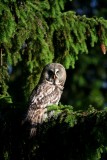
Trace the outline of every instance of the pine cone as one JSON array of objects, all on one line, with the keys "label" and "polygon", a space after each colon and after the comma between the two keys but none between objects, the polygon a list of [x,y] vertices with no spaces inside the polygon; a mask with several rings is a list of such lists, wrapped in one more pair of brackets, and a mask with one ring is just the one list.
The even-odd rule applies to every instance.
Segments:
[{"label": "pine cone", "polygon": [[104,54],[106,54],[106,46],[104,44],[100,44],[102,45],[100,46],[103,53]]}]

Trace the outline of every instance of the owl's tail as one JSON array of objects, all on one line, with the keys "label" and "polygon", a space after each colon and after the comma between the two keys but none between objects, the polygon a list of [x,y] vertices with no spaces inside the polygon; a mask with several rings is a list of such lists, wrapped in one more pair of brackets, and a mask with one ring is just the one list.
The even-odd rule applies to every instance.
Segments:
[{"label": "owl's tail", "polygon": [[37,134],[37,127],[31,127],[30,130],[30,138],[31,138]]},{"label": "owl's tail", "polygon": [[30,127],[31,125],[30,130],[30,137],[32,137],[36,135],[37,133],[37,131],[40,125],[46,120],[47,116],[47,109],[45,108],[41,108],[37,109],[33,111],[29,111],[28,116],[27,114],[28,118],[29,123],[30,121]]}]

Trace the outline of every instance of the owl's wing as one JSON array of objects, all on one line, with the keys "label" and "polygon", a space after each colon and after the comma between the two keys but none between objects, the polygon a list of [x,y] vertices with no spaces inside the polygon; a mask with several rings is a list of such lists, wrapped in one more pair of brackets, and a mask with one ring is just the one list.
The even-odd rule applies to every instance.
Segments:
[{"label": "owl's wing", "polygon": [[33,135],[36,130],[36,127],[37,125],[42,123],[47,117],[47,106],[54,104],[58,104],[59,101],[61,96],[62,91],[56,86],[48,83],[43,83],[39,85],[38,86],[38,87],[33,90],[32,94],[31,94],[29,107],[26,119],[30,122],[31,126],[30,131],[30,135]]}]

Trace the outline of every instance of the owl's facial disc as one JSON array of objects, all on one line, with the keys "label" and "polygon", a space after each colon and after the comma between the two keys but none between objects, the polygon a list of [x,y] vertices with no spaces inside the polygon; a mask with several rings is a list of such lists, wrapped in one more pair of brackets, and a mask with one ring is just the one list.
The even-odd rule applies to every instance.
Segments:
[{"label": "owl's facial disc", "polygon": [[58,75],[59,70],[57,69],[56,68],[53,72],[53,70],[49,70],[48,73],[48,79],[47,80],[53,84],[59,84]]},{"label": "owl's facial disc", "polygon": [[65,69],[61,64],[57,63],[49,63],[51,64],[47,64],[43,70],[42,73],[40,80],[39,84],[40,83],[46,81],[51,84],[53,84],[59,86],[64,86],[64,85],[66,78],[66,73]]}]

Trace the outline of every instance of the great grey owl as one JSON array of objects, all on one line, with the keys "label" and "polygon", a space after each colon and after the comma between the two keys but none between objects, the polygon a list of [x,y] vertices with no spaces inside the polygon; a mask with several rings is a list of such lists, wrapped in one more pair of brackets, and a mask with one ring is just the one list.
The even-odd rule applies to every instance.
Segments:
[{"label": "great grey owl", "polygon": [[26,117],[26,120],[29,121],[31,127],[30,128],[30,134],[31,136],[35,134],[36,133],[36,129],[37,125],[42,123],[47,117],[47,108],[49,105],[58,104],[61,97],[62,91],[63,93],[64,86],[66,79],[66,71],[64,67],[61,64],[57,63],[52,63],[47,65],[46,65],[43,70],[41,76],[40,80],[38,84],[31,93],[29,106]]}]

